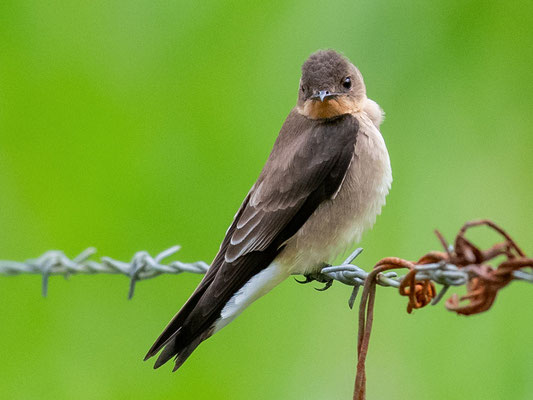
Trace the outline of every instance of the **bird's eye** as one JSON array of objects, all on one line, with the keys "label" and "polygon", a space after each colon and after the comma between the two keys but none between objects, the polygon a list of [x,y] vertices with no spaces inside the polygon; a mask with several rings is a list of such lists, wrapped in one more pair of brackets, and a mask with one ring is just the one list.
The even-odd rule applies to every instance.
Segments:
[{"label": "bird's eye", "polygon": [[350,77],[348,77],[343,80],[342,84],[344,88],[349,89],[351,88],[351,81]]}]

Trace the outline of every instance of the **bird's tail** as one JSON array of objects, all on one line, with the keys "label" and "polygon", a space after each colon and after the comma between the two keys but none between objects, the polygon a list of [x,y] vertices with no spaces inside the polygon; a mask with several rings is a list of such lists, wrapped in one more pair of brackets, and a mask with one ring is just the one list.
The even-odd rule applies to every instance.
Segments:
[{"label": "bird's tail", "polygon": [[186,334],[186,322],[187,318],[194,309],[207,288],[207,285],[200,285],[180,310],[174,317],[154,343],[145,356],[144,362],[154,356],[164,347],[164,349],[159,356],[154,365],[154,368],[158,368],[169,360],[176,355],[176,364],[174,371],[178,369],[185,361],[199,344],[208,337],[207,332],[201,333],[192,337]]},{"label": "bird's tail", "polygon": [[253,302],[272,289],[289,275],[289,271],[272,262],[269,266],[241,285],[236,286],[235,290],[229,291],[227,287],[223,287],[223,294],[217,293],[221,286],[213,283],[212,276],[206,276],[194,293],[171,321],[147,353],[145,360],[149,359],[163,349],[153,368],[158,368],[175,356],[174,372],[182,365],[200,343],[231,322],[246,308]]},{"label": "bird's tail", "polygon": [[165,347],[154,364],[154,368],[157,368],[164,364],[175,356],[175,365],[172,371],[175,371],[182,366],[187,359],[201,342],[211,335],[206,332],[197,336],[191,342],[184,342],[180,337],[179,332],[163,345]]}]

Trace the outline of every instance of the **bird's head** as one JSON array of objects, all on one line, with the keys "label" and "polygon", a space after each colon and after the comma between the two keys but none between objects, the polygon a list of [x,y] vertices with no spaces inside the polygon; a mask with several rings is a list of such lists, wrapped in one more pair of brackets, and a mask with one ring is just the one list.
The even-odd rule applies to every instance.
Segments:
[{"label": "bird's head", "polygon": [[333,118],[340,115],[356,112],[362,109],[366,96],[366,91],[362,76],[358,69],[345,57],[333,50],[319,50],[311,55],[302,66],[302,74],[300,82],[298,101],[298,109],[300,113],[311,119],[318,119]]}]

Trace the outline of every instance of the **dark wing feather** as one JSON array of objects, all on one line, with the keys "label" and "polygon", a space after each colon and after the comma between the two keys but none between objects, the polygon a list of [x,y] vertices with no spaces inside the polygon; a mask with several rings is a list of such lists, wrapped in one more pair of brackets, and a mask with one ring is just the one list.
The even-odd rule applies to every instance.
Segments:
[{"label": "dark wing feather", "polygon": [[[230,241],[225,239],[221,245],[219,251],[216,256],[206,274],[198,286],[190,297],[180,310],[167,325],[161,334],[154,343],[144,358],[145,361],[153,356],[173,337],[178,333],[185,319],[192,311],[198,303],[201,297],[214,279],[218,270],[223,263],[224,255]],[[236,225],[249,200],[249,194],[243,202],[239,210],[235,216],[231,226],[226,233],[226,238],[234,232]]]},{"label": "dark wing feather", "polygon": [[339,188],[353,157],[359,121],[349,114],[332,120],[310,120],[293,111],[286,120],[267,162],[255,184],[241,206],[221,245],[220,249],[208,272],[188,301],[168,325],[149,351],[146,358],[153,356],[163,347],[165,348],[156,362],[155,368],[176,355],[176,369],[181,365],[199,343],[210,335],[210,331],[224,306],[237,291],[255,275],[268,266],[282,250],[283,243],[295,234],[321,203],[332,198]]},{"label": "dark wing feather", "polygon": [[334,194],[341,182],[353,156],[358,125],[357,120],[349,115],[334,120],[324,121],[313,121],[295,113],[288,128],[301,134],[284,137],[283,129],[270,157],[250,194],[249,200],[232,234],[226,237],[230,243],[225,252],[225,260],[229,263],[250,252],[266,250],[283,232],[285,227],[300,211],[309,196],[323,187],[323,196],[318,199],[318,204],[313,204],[312,212],[320,202],[329,198]]}]

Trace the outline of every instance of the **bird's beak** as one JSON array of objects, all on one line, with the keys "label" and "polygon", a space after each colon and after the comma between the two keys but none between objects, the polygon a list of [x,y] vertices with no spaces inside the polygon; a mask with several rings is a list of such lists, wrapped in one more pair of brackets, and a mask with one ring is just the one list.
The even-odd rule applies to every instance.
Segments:
[{"label": "bird's beak", "polygon": [[319,91],[312,96],[311,95],[311,99],[320,99],[321,103],[322,102],[326,99],[336,97],[337,93],[333,93],[327,90],[322,90],[320,91]]}]

